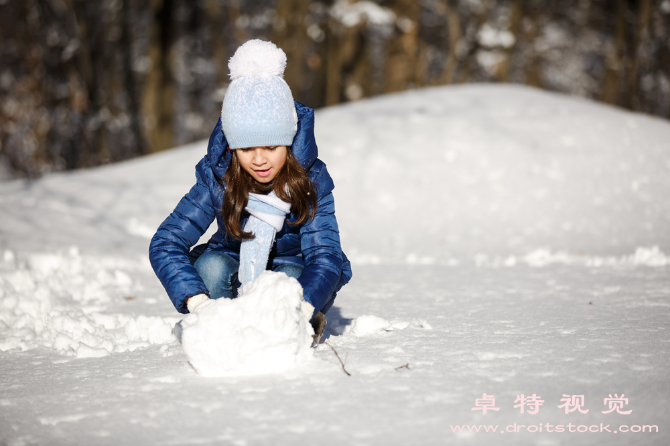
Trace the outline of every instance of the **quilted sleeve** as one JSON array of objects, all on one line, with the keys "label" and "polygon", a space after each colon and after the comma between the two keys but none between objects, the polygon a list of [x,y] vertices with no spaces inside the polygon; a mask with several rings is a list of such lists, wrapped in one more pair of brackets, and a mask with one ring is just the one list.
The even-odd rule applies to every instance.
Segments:
[{"label": "quilted sleeve", "polygon": [[191,189],[180,201],[174,210],[159,227],[150,244],[149,253],[151,265],[177,310],[181,313],[188,313],[185,303],[188,298],[199,293],[209,294],[207,288],[188,258],[189,250],[199,239],[215,218],[216,207],[212,205],[208,181],[214,181],[209,162],[206,157],[196,167],[196,183]]},{"label": "quilted sleeve", "polygon": [[343,257],[340,242],[339,231],[335,213],[334,199],[332,191],[319,199],[315,217],[303,226],[300,231],[301,241],[301,249],[305,267],[298,280],[302,286],[304,298],[315,307],[315,312],[320,311],[331,297],[340,278],[342,271]]}]

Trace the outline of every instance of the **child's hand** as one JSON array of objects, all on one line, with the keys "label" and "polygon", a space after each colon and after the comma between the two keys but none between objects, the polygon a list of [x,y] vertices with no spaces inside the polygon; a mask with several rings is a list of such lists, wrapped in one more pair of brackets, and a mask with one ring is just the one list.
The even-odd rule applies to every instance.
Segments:
[{"label": "child's hand", "polygon": [[212,303],[214,301],[204,294],[199,294],[189,298],[187,301],[187,308],[190,313],[194,313],[198,309],[200,309]]}]

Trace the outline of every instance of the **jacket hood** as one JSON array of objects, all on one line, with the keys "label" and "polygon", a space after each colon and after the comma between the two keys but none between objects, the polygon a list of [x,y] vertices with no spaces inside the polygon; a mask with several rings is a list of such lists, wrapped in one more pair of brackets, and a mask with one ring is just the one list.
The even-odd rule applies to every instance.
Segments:
[{"label": "jacket hood", "polygon": [[[309,171],[318,157],[318,148],[316,144],[314,133],[314,111],[313,109],[294,100],[296,111],[298,118],[298,128],[290,149],[297,160],[306,171]],[[207,156],[215,176],[220,179],[225,173],[230,161],[232,154],[227,150],[228,144],[222,128],[220,117],[218,122],[210,137]]]}]

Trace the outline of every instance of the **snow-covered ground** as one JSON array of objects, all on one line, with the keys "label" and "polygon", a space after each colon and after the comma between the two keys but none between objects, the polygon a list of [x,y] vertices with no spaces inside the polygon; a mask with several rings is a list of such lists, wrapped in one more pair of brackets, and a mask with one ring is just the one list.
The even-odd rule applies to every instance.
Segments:
[{"label": "snow-covered ground", "polygon": [[[591,102],[518,86],[471,85],[411,91],[317,111],[317,142],[336,184],[335,197],[343,247],[353,262],[354,278],[340,293],[330,314],[326,340],[346,363],[347,377],[331,348],[321,344],[313,359],[283,374],[206,379],[193,370],[171,330],[180,319],[149,266],[147,250],[150,237],[194,181],[193,167],[205,152],[206,142],[103,168],[53,175],[35,182],[15,182],[0,184],[0,444],[323,444],[506,444],[670,444],[670,434],[670,123]],[[537,414],[519,412],[517,396],[544,400]],[[471,410],[484,393],[494,396],[496,411]],[[582,409],[565,414],[562,399],[583,394]],[[623,426],[656,425],[659,432],[622,432]],[[573,426],[603,426],[604,432],[568,432]],[[470,432],[466,425],[498,426],[494,432]],[[609,413],[610,398],[628,402]]]}]

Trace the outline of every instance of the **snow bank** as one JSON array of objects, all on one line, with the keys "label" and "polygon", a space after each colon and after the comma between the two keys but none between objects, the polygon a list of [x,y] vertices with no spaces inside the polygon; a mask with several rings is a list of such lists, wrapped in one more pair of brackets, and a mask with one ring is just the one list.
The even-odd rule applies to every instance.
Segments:
[{"label": "snow bank", "polygon": [[462,266],[493,267],[491,268],[523,266],[541,267],[553,264],[558,264],[596,268],[601,267],[663,267],[670,266],[670,255],[665,254],[657,245],[647,247],[637,247],[632,254],[616,256],[612,255],[608,256],[589,255],[582,252],[571,253],[565,250],[553,250],[549,248],[536,248],[523,255],[493,255],[481,252],[474,255],[470,260],[445,257],[429,256],[421,256],[411,253],[403,258],[382,258],[378,256],[359,253],[355,248],[347,256],[353,265],[437,265],[453,267]]},{"label": "snow bank", "polygon": [[68,253],[34,254],[21,261],[10,251],[5,251],[0,266],[0,351],[18,349],[23,351],[40,347],[52,348],[66,355],[81,358],[102,357],[114,352],[130,351],[154,344],[167,344],[175,341],[172,328],[179,318],[169,318],[103,313],[108,305],[139,290],[129,275],[121,269],[142,269],[147,267],[143,263],[109,258],[103,259],[81,256],[76,248],[71,248]]},{"label": "snow bank", "polygon": [[650,247],[638,247],[633,254],[620,256],[602,256],[584,255],[583,253],[573,254],[563,250],[556,251],[546,248],[536,249],[521,257],[511,256],[504,257],[498,256],[489,256],[482,253],[475,255],[474,260],[475,265],[479,267],[511,267],[519,265],[525,265],[533,267],[542,267],[554,264],[558,264],[591,267],[636,267],[640,266],[649,267],[663,267],[670,266],[670,256],[666,255],[657,245]]},{"label": "snow bank", "polygon": [[353,264],[444,264],[467,263],[479,252],[491,258],[514,256],[519,261],[525,254],[543,248],[597,257],[627,256],[639,247],[658,246],[663,252],[670,253],[670,199],[670,122],[563,95],[515,85],[466,85],[419,89],[321,109],[316,114],[316,134],[320,158],[325,161],[336,185],[335,196],[342,246]]},{"label": "snow bank", "polygon": [[312,327],[301,312],[302,288],[297,280],[281,273],[266,270],[238,299],[219,299],[186,317],[182,322],[182,343],[185,352],[195,370],[202,375],[211,377],[218,376],[249,375],[281,372],[310,359],[314,355],[311,346],[313,332]]},{"label": "snow bank", "polygon": [[670,256],[665,255],[657,245],[649,248],[643,247],[637,248],[634,254],[620,257],[612,256],[595,256],[573,255],[567,253],[563,251],[556,252],[546,249],[539,249],[532,252],[523,257],[523,261],[530,266],[540,267],[553,264],[583,265],[592,267],[609,266],[638,266],[661,267],[670,265]]}]

